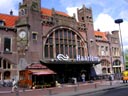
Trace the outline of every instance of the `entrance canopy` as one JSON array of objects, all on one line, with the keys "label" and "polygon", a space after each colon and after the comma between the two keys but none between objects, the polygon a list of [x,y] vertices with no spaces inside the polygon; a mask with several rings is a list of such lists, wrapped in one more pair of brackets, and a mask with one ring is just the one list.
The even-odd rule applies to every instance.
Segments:
[{"label": "entrance canopy", "polygon": [[50,61],[45,61],[41,60],[40,62],[44,63],[45,64],[87,64],[91,65],[96,64],[94,65],[100,64],[100,61],[62,61],[58,60]]}]

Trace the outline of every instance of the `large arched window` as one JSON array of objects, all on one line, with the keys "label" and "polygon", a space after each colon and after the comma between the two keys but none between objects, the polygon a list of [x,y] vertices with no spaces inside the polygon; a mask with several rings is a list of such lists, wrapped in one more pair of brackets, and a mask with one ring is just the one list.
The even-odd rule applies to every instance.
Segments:
[{"label": "large arched window", "polygon": [[59,54],[68,55],[69,57],[70,58],[75,59],[77,55],[84,56],[85,56],[85,47],[86,45],[80,36],[78,35],[73,31],[69,29],[65,28],[60,28],[62,29],[58,29],[51,33],[47,39],[46,41],[44,50],[45,54],[45,58],[57,58],[55,57]]}]

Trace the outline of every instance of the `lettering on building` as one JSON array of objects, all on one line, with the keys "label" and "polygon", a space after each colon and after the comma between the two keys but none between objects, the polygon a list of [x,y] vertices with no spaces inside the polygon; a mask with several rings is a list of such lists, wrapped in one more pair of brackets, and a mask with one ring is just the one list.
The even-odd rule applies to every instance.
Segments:
[{"label": "lettering on building", "polygon": [[97,57],[91,56],[85,56],[77,55],[76,58],[77,61],[99,61],[101,60]]}]

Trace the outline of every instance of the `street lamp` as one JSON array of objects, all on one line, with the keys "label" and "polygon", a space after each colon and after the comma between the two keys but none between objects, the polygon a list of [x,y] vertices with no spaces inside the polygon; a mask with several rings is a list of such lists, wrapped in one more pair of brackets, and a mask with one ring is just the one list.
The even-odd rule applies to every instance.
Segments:
[{"label": "street lamp", "polygon": [[124,65],[125,63],[124,59],[125,61],[124,56],[123,46],[122,37],[120,25],[123,21],[123,19],[116,19],[115,22],[117,24],[119,24],[119,28],[120,36],[120,40],[122,52],[123,62]]}]

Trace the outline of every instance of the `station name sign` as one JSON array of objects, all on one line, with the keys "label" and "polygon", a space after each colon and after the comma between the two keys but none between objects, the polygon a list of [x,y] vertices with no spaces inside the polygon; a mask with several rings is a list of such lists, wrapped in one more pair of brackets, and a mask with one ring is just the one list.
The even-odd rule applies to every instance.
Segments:
[{"label": "station name sign", "polygon": [[76,58],[77,61],[100,61],[99,57],[91,56],[85,56],[77,55]]},{"label": "station name sign", "polygon": [[[77,55],[75,59],[73,60],[78,61],[100,61],[99,57],[91,56],[85,56]],[[61,61],[61,60],[64,61],[70,61],[71,60],[68,55],[58,54],[57,57],[57,59]]]}]

